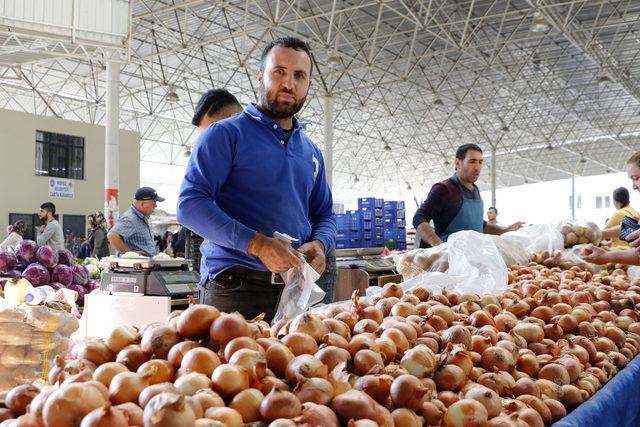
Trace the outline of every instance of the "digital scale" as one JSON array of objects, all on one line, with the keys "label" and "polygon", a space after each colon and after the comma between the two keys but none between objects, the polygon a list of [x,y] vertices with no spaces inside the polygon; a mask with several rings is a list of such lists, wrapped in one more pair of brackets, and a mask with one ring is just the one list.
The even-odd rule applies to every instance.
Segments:
[{"label": "digital scale", "polygon": [[188,306],[190,297],[198,299],[198,285],[200,278],[198,273],[190,269],[193,260],[179,259],[160,259],[156,260],[149,258],[115,258],[110,265],[110,270],[103,273],[101,280],[100,289],[112,293],[132,293],[153,296],[166,296],[171,298],[171,305],[174,310],[178,306]]},{"label": "digital scale", "polygon": [[365,270],[371,276],[381,275],[383,273],[394,274],[395,265],[392,259],[382,257],[382,252],[384,248],[360,248],[356,249],[342,249],[336,250],[336,266],[339,268],[356,268]]}]

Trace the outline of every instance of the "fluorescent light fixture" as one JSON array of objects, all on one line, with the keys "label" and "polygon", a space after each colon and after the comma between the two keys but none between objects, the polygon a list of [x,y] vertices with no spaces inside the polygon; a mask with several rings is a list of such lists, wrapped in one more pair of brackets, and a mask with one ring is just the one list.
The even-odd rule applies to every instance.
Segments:
[{"label": "fluorescent light fixture", "polygon": [[531,32],[547,32],[550,28],[549,24],[543,14],[539,11],[535,11],[533,15],[533,19],[530,28]]}]

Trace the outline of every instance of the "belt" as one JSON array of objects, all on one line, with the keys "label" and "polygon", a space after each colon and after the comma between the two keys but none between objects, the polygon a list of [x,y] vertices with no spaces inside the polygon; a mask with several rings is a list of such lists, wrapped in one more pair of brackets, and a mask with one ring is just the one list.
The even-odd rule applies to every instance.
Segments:
[{"label": "belt", "polygon": [[239,279],[243,279],[251,281],[265,282],[276,285],[284,285],[284,281],[280,273],[274,273],[267,271],[259,271],[239,266],[235,266],[225,270],[218,275],[217,278]]}]

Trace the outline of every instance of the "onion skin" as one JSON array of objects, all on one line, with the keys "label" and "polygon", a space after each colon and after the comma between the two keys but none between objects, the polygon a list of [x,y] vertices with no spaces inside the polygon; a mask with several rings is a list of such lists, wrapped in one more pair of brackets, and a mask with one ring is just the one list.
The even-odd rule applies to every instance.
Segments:
[{"label": "onion skin", "polygon": [[137,402],[142,409],[144,409],[150,400],[157,395],[163,392],[167,392],[176,394],[180,394],[178,390],[172,383],[167,382],[148,386],[149,387],[144,388],[140,394]]},{"label": "onion skin", "polygon": [[485,351],[482,355],[481,363],[483,368],[491,372],[496,370],[503,371],[511,371],[515,364],[513,357],[506,349],[494,346],[487,349]]},{"label": "onion skin", "polygon": [[423,386],[419,379],[412,375],[401,375],[395,379],[391,385],[390,392],[392,401],[395,407],[403,407],[415,411],[420,410],[422,404],[423,396],[428,392],[427,388]]},{"label": "onion skin", "polygon": [[215,307],[202,304],[196,304],[189,307],[179,315],[177,322],[177,331],[182,337],[189,338],[194,338],[205,335],[209,330],[213,322],[220,316],[220,312]]},{"label": "onion skin", "polygon": [[194,425],[196,419],[192,408],[186,401],[185,397],[180,395],[164,392],[152,398],[145,408],[144,413],[144,427],[189,427]]},{"label": "onion skin", "polygon": [[102,383],[108,388],[114,376],[121,372],[129,372],[128,368],[122,364],[117,362],[109,362],[99,366],[94,372],[93,375],[93,379]]},{"label": "onion skin", "polygon": [[26,412],[27,407],[38,394],[39,392],[38,388],[30,384],[26,384],[15,387],[8,392],[5,399],[6,406],[17,416],[24,415]]},{"label": "onion skin", "polygon": [[116,407],[112,407],[108,401],[102,408],[95,409],[84,417],[79,427],[128,427],[129,425],[128,418],[122,410]]},{"label": "onion skin", "polygon": [[303,425],[311,427],[340,427],[340,424],[336,415],[329,407],[308,402],[302,404],[302,414],[294,419],[295,423],[291,425]]},{"label": "onion skin", "polygon": [[128,425],[135,425],[142,426],[144,422],[143,419],[143,410],[137,405],[133,403],[124,403],[115,407],[121,410],[126,414],[128,421]]},{"label": "onion skin", "polygon": [[350,390],[335,397],[331,404],[331,408],[340,420],[346,423],[350,420],[368,419],[382,424],[383,419],[378,409],[379,405],[369,396],[365,393],[357,390]]},{"label": "onion skin", "polygon": [[444,420],[447,426],[454,427],[480,426],[488,421],[488,413],[484,406],[479,401],[468,399],[463,399],[463,400],[456,402],[449,407],[445,413]]},{"label": "onion skin", "polygon": [[133,372],[122,372],[113,377],[109,389],[111,403],[120,404],[128,402],[138,402],[139,396],[143,389],[149,385],[148,381],[141,375]]},{"label": "onion skin", "polygon": [[142,337],[141,344],[141,349],[148,354],[160,359],[167,359],[168,354],[172,347],[180,341],[180,338],[176,330],[168,326],[160,326],[146,330]]},{"label": "onion skin", "polygon": [[385,374],[379,375],[366,375],[357,379],[353,385],[354,389],[365,392],[380,404],[383,404],[387,402],[390,396],[390,391],[394,378]]},{"label": "onion skin", "polygon": [[56,390],[47,400],[44,406],[43,415],[42,419],[47,427],[67,427],[71,425],[79,425],[82,418],[95,409],[102,407],[105,402],[104,398],[96,388],[92,387],[87,387],[81,384],[73,383]]},{"label": "onion skin", "polygon": [[200,347],[198,348],[194,348],[186,352],[183,357],[181,363],[181,369],[183,373],[192,372],[198,372],[210,377],[215,368],[220,365],[220,358],[211,350],[204,347]]},{"label": "onion skin", "polygon": [[271,422],[279,418],[292,418],[296,417],[302,413],[302,406],[300,401],[293,393],[275,388],[262,400],[260,407],[260,414],[265,421]]},{"label": "onion skin", "polygon": [[183,358],[186,353],[193,348],[201,347],[199,343],[192,341],[182,341],[172,347],[168,354],[168,360],[176,369],[180,368]]},{"label": "onion skin", "polygon": [[487,410],[488,418],[492,418],[498,416],[500,413],[502,408],[501,405],[501,400],[497,393],[492,390],[482,386],[472,387],[465,395],[465,399],[471,399],[476,400],[482,404],[485,408]]},{"label": "onion skin", "polygon": [[327,406],[331,402],[334,392],[333,387],[328,380],[321,378],[317,378],[302,378],[292,392],[297,396],[301,403],[305,403],[309,402]]}]

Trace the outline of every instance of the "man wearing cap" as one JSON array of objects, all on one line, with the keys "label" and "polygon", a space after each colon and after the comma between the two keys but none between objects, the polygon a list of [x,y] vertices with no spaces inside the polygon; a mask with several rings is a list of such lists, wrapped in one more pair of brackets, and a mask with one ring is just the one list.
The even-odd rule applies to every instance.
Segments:
[{"label": "man wearing cap", "polygon": [[202,131],[214,123],[232,116],[242,111],[242,107],[234,95],[224,89],[212,89],[203,94],[196,106],[192,120],[192,124]]},{"label": "man wearing cap", "polygon": [[150,257],[155,256],[157,252],[155,244],[148,222],[148,218],[154,211],[158,203],[166,200],[159,196],[153,188],[147,187],[142,187],[137,190],[135,194],[135,200],[129,208],[120,218],[108,234],[108,239],[117,251],[117,255],[132,251]]}]

